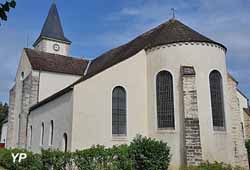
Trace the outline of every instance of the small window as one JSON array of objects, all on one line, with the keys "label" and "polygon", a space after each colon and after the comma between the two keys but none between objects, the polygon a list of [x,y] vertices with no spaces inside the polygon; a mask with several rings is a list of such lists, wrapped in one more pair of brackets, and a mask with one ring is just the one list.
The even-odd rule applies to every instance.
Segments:
[{"label": "small window", "polygon": [[126,91],[123,87],[117,86],[119,87],[115,87],[112,94],[112,134],[115,135],[126,135],[127,133],[127,122],[126,97]]},{"label": "small window", "polygon": [[244,125],[242,121],[241,123],[241,128],[243,136],[244,137],[245,137],[244,130]]},{"label": "small window", "polygon": [[42,147],[44,144],[44,123],[42,123],[41,130],[40,144]]},{"label": "small window", "polygon": [[68,148],[67,149],[68,145],[67,147],[68,143],[67,133],[64,133],[63,136],[62,146],[62,150],[65,152],[67,152]]},{"label": "small window", "polygon": [[222,77],[219,71],[215,70],[211,72],[209,78],[210,83],[210,87],[211,103],[212,109],[213,125],[215,129],[218,129],[225,128],[225,118],[224,107],[223,92]]},{"label": "small window", "polygon": [[54,125],[53,120],[51,120],[50,125],[50,134],[49,143],[51,147],[53,144],[54,128]]},{"label": "small window", "polygon": [[24,80],[24,72],[21,72],[21,80]]},{"label": "small window", "polygon": [[30,126],[29,133],[29,146],[33,145],[32,144],[32,134],[33,136],[32,131],[32,126]]},{"label": "small window", "polygon": [[167,128],[175,128],[174,106],[174,100],[173,83],[173,79],[171,73],[167,71],[162,71],[157,74],[156,82],[156,86],[157,106],[157,118],[158,128],[162,129]]}]

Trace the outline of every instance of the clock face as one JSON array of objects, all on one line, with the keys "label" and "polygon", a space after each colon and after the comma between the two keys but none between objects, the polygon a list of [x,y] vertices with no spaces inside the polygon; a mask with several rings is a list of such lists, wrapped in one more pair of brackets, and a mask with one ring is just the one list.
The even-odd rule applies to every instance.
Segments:
[{"label": "clock face", "polygon": [[55,51],[59,51],[60,50],[60,46],[58,44],[54,44],[53,47],[53,48]]}]

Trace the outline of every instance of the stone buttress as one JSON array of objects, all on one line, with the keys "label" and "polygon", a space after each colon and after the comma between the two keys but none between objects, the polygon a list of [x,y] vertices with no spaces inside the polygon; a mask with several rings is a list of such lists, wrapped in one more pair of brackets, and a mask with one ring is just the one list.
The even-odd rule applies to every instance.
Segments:
[{"label": "stone buttress", "polygon": [[183,66],[181,67],[182,79],[182,83],[184,111],[184,142],[185,152],[184,154],[185,158],[184,158],[186,165],[196,165],[202,162],[202,149],[201,145],[200,128],[199,120],[198,115],[197,91],[196,86],[196,76],[194,68],[191,66]]}]

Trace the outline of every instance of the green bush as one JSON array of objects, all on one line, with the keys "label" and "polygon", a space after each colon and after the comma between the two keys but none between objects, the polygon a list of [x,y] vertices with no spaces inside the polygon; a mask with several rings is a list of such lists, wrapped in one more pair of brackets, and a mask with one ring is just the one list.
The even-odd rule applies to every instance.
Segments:
[{"label": "green bush", "polygon": [[43,168],[43,170],[51,170],[53,167],[53,170],[63,170],[67,168],[65,167],[69,167],[72,166],[72,157],[71,153],[67,152],[66,153],[58,150],[54,150],[48,149],[50,150],[42,150],[41,156],[41,160]]},{"label": "green bush", "polygon": [[154,139],[147,138],[147,137],[138,136],[131,142],[130,147],[130,155],[131,157],[134,161],[134,169],[137,170],[165,170],[168,168],[170,161],[171,158],[170,153],[170,149],[167,144],[161,141],[158,141]]},{"label": "green bush", "polygon": [[103,146],[95,146],[89,149],[86,149],[81,151],[77,151],[75,152],[73,157],[75,165],[77,166],[79,170],[101,170],[99,169],[106,170],[132,170],[132,162],[129,158],[129,151],[128,153],[129,147],[126,145],[122,145],[117,147],[115,146],[112,148],[106,148]]},{"label": "green bush", "polygon": [[[146,170],[165,170],[168,168],[170,159],[169,150],[170,150],[166,143],[152,139],[140,136],[137,136],[131,143],[130,145],[126,145],[114,146],[111,148],[107,148],[98,145],[93,147],[72,153],[66,152],[62,152],[58,150],[42,150],[41,154],[34,154],[30,152],[23,150],[13,149],[15,150],[3,149],[0,150],[0,166],[8,170],[67,170],[76,168],[79,170]],[[13,163],[12,153],[27,153],[27,158],[20,163]]]},{"label": "green bush", "polygon": [[248,155],[248,159],[249,165],[250,167],[250,140],[246,140],[245,144],[247,151]]},{"label": "green bush", "polygon": [[225,164],[223,163],[215,162],[213,163],[206,162],[202,163],[200,165],[194,166],[189,166],[181,169],[184,170],[244,170],[243,168],[237,167],[233,167],[230,165]]},{"label": "green bush", "polygon": [[[0,166],[1,166],[8,170],[42,170],[41,158],[40,155],[36,154],[34,154],[25,150],[17,149],[9,150],[11,149],[0,149]],[[18,161],[14,163],[13,164],[12,152],[13,154],[22,153],[26,153],[27,155],[27,159],[24,160],[19,163]]]}]

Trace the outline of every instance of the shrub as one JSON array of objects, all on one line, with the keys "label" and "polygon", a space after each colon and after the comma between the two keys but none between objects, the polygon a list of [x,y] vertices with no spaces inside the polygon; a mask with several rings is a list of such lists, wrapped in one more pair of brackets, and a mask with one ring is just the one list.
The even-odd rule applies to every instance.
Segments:
[{"label": "shrub", "polygon": [[[0,149],[0,166],[8,170],[67,170],[73,169],[82,170],[148,170],[165,170],[168,168],[170,159],[169,148],[166,143],[158,141],[148,138],[140,136],[137,136],[130,145],[126,145],[114,146],[111,148],[107,148],[98,145],[93,147],[72,153],[66,152],[62,152],[58,150],[42,150],[41,154],[34,154],[28,151],[15,149],[11,150],[7,149]],[[20,163],[13,163],[13,159],[10,153],[27,153],[27,158]]]},{"label": "shrub", "polygon": [[129,150],[130,152],[130,147],[127,145],[122,145],[118,146],[114,146],[112,149],[113,157],[112,155],[113,159],[113,167],[114,167],[118,170],[132,170],[133,168],[133,161],[134,160],[130,159]]},{"label": "shrub", "polygon": [[95,146],[89,149],[87,149],[80,151],[76,151],[74,154],[74,160],[75,164],[79,169],[80,170],[93,170],[102,169],[106,170],[107,169],[109,164],[108,164],[110,157],[110,156],[107,150],[102,146],[98,146]]},{"label": "shrub", "polygon": [[157,140],[145,137],[139,135],[131,142],[130,147],[130,155],[131,157],[134,161],[134,169],[137,170],[165,170],[168,168],[170,161],[170,149],[167,144],[161,141],[157,141]]},{"label": "shrub", "polygon": [[244,170],[244,168],[237,167],[233,167],[230,165],[222,163],[216,162],[213,163],[206,162],[202,163],[196,166],[189,166],[181,169],[184,170]]},{"label": "shrub", "polygon": [[[1,166],[9,170],[42,170],[41,158],[40,155],[36,154],[34,154],[25,150],[17,149],[9,150],[11,149],[0,149],[0,166]],[[26,153],[27,155],[27,159],[23,160],[19,163],[18,161],[14,163],[13,164],[12,152],[13,154],[22,153]]]},{"label": "shrub", "polygon": [[99,169],[106,170],[131,170],[132,168],[132,162],[129,158],[129,154],[128,153],[129,147],[126,145],[122,145],[117,147],[115,146],[112,148],[106,148],[103,146],[99,146],[99,145],[91,148],[80,151],[76,151],[73,156],[76,167],[80,170],[101,170]]},{"label": "shrub", "polygon": [[41,160],[43,168],[43,170],[52,170],[50,169],[57,170],[63,170],[67,168],[65,167],[69,167],[72,166],[72,158],[71,153],[67,152],[66,153],[58,150],[54,150],[48,149],[50,150],[42,150],[41,156]]},{"label": "shrub", "polygon": [[245,143],[245,144],[247,151],[248,157],[249,167],[250,165],[250,140],[246,140]]}]

